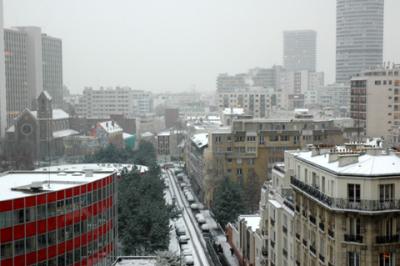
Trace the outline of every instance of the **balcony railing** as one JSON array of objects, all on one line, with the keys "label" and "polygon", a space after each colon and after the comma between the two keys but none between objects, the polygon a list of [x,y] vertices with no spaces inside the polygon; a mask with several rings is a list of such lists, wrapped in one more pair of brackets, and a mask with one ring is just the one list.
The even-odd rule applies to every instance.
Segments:
[{"label": "balcony railing", "polygon": [[313,253],[315,256],[316,254],[316,248],[314,246],[310,245],[310,248],[309,246],[311,253]]},{"label": "balcony railing", "polygon": [[395,199],[386,201],[374,200],[366,200],[352,201],[348,199],[340,198],[334,198],[327,195],[322,192],[318,189],[312,186],[307,184],[296,178],[292,176],[291,181],[292,186],[313,197],[321,202],[331,208],[342,209],[347,209],[363,211],[373,211],[396,210],[400,210],[400,199]]},{"label": "balcony railing", "polygon": [[359,235],[353,235],[345,234],[344,236],[344,240],[347,242],[351,242],[362,243],[363,241],[363,236]]},{"label": "balcony railing", "polygon": [[325,231],[325,227],[324,223],[320,222],[319,225],[319,229],[324,232]]},{"label": "balcony railing", "polygon": [[324,263],[325,261],[325,257],[323,255],[319,254],[319,257],[320,261]]},{"label": "balcony railing", "polygon": [[328,235],[329,237],[334,238],[335,234],[334,231],[333,231],[330,229],[328,229]]},{"label": "balcony railing", "polygon": [[400,235],[388,235],[386,236],[377,236],[376,239],[376,243],[379,244],[385,244],[396,243],[400,242]]},{"label": "balcony railing", "polygon": [[285,206],[287,206],[290,210],[295,211],[295,210],[292,203],[290,201],[286,200],[283,201],[285,202],[283,202]]},{"label": "balcony railing", "polygon": [[262,250],[262,254],[264,257],[268,257],[268,248],[267,247],[263,247]]},{"label": "balcony railing", "polygon": [[315,225],[316,225],[316,218],[314,216],[310,215],[309,218],[310,222]]}]

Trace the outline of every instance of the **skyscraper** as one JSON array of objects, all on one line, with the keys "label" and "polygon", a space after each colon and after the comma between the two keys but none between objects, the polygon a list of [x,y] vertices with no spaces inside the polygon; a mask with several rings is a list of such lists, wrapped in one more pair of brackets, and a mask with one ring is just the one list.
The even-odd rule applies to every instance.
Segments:
[{"label": "skyscraper", "polygon": [[15,29],[4,29],[4,47],[6,82],[6,88],[7,124],[11,125],[14,118],[25,108],[29,107],[30,103],[29,98],[29,89],[27,79],[27,56],[26,52],[27,42],[27,38],[25,34]]},{"label": "skyscraper", "polygon": [[56,107],[60,107],[62,103],[63,97],[63,78],[62,55],[62,43],[61,39],[56,38],[49,36],[45,34],[42,34],[42,49],[43,71],[43,90],[47,91],[52,97],[53,103]]},{"label": "skyscraper", "polygon": [[[5,129],[7,125],[7,120],[6,99],[6,93],[5,74],[5,70],[4,53],[2,52],[0,54],[0,137],[3,137],[5,133]],[[0,40],[4,39],[3,26],[3,2],[4,1],[0,0]],[[5,51],[4,50],[4,42],[0,41],[0,51]]]},{"label": "skyscraper", "polygon": [[336,37],[336,83],[346,83],[350,82],[351,77],[357,73],[366,69],[371,66],[380,65],[383,59],[383,39],[384,17],[384,0],[337,0]]},{"label": "skyscraper", "polygon": [[294,71],[307,70],[312,71],[316,71],[316,43],[317,33],[312,30],[298,30],[294,31],[284,31],[284,67],[288,70]]}]

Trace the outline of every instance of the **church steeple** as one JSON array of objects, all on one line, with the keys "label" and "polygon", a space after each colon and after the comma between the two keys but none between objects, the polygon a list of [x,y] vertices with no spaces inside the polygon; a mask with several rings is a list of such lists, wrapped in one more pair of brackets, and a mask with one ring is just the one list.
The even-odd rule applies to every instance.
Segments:
[{"label": "church steeple", "polygon": [[38,109],[37,118],[40,119],[47,119],[52,118],[52,98],[48,92],[46,91],[42,91],[38,98]]}]

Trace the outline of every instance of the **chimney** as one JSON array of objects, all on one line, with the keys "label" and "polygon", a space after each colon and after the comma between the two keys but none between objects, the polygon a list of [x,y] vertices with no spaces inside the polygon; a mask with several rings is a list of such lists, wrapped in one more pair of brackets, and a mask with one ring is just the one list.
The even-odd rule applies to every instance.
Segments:
[{"label": "chimney", "polygon": [[375,156],[382,155],[383,151],[383,149],[379,148],[368,148],[366,151],[367,154],[373,156]]},{"label": "chimney", "polygon": [[315,146],[314,145],[311,149],[312,153],[311,155],[312,157],[320,155],[320,151],[319,147]]},{"label": "chimney", "polygon": [[353,164],[358,163],[358,159],[360,154],[342,154],[344,155],[339,155],[339,159],[338,157],[339,163],[339,167],[342,167]]},{"label": "chimney", "polygon": [[328,162],[331,163],[337,161],[339,157],[339,154],[335,152],[333,152],[329,153],[329,155]]}]

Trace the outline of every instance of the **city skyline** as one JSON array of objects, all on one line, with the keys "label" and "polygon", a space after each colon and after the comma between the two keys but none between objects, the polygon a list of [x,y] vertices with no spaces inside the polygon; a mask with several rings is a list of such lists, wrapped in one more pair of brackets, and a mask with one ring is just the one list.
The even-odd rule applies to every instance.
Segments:
[{"label": "city skyline", "polygon": [[[271,8],[270,3],[258,1],[250,3],[238,2],[233,3],[226,9],[227,2],[210,3],[206,2],[191,4],[174,1],[166,3],[150,3],[118,1],[112,7],[105,1],[97,1],[93,9],[93,2],[65,1],[57,2],[43,1],[34,3],[24,0],[5,0],[4,14],[6,27],[32,25],[39,26],[46,32],[63,40],[65,84],[74,92],[80,92],[84,86],[125,85],[138,89],[151,90],[155,92],[166,90],[180,91],[193,88],[211,91],[215,89],[215,79],[220,72],[237,73],[255,67],[269,67],[274,64],[282,64],[283,44],[282,32],[286,30],[309,29],[316,30],[318,35],[317,52],[317,70],[326,72],[326,83],[333,83],[335,75],[335,48],[336,0],[325,1],[307,0],[294,2],[290,0],[280,1]],[[395,50],[400,44],[400,38],[393,23],[396,11],[400,9],[400,2],[393,0],[386,0],[385,8],[384,61],[400,61],[400,52]],[[75,22],[68,25],[64,23],[66,19]],[[87,45],[91,41],[98,45]]]}]

